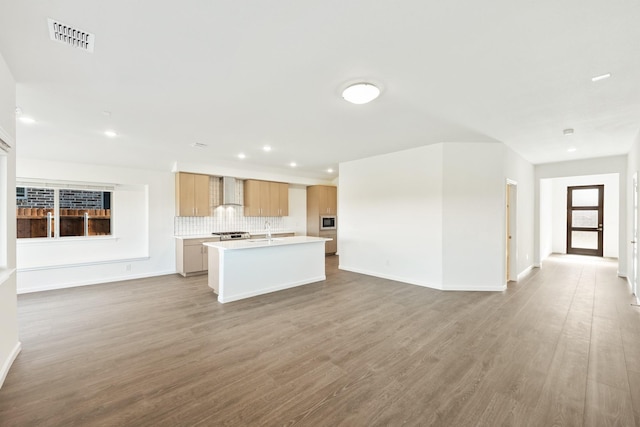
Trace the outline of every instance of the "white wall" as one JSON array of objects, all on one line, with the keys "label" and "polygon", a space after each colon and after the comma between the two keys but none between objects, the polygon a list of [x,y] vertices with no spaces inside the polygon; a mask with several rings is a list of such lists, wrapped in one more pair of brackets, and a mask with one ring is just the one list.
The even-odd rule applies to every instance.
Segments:
[{"label": "white wall", "polygon": [[9,153],[0,160],[0,229],[2,249],[0,259],[0,388],[4,381],[13,361],[20,351],[20,343],[18,339],[18,329],[15,267],[16,263],[16,252],[15,248],[16,234],[15,201],[15,115],[16,97],[15,82],[2,56],[0,54],[0,138],[14,147]]},{"label": "white wall", "polygon": [[620,198],[618,174],[607,174],[603,175],[596,175],[551,179],[552,193],[551,205],[552,229],[552,253],[566,254],[567,218],[567,187],[583,185],[604,185],[604,221],[603,228],[604,232],[603,253],[604,257],[618,258],[619,250],[619,204]]},{"label": "white wall", "polygon": [[443,254],[443,277],[445,289],[482,290],[501,290],[505,287],[506,219],[506,206],[505,199],[506,185],[504,167],[505,145],[490,143],[445,143],[444,147],[443,228],[444,237]]},{"label": "white wall", "polygon": [[553,204],[552,199],[552,179],[541,179],[539,185],[539,200],[540,236],[540,250],[539,257],[535,257],[535,259],[543,260],[553,252],[553,217],[552,208]]},{"label": "white wall", "polygon": [[517,243],[516,255],[517,259],[516,274],[521,275],[533,267],[535,234],[534,233],[534,226],[535,186],[534,175],[535,171],[534,166],[525,160],[511,149],[505,147],[506,151],[505,160],[505,178],[516,183],[517,187],[516,216],[516,235]]},{"label": "white wall", "polygon": [[306,235],[307,233],[306,227],[307,215],[307,193],[306,186],[293,184],[289,186],[289,214],[287,222],[296,235]]},{"label": "white wall", "polygon": [[[502,144],[472,143],[445,143],[340,164],[339,216],[340,268],[439,289],[460,290],[502,290],[505,286],[505,223],[505,196],[507,176],[519,182],[518,201],[523,207],[517,225],[522,241],[518,241],[519,251],[531,257],[533,250],[533,214],[529,212],[533,206],[533,167]],[[525,271],[532,263],[518,259],[518,268]]]},{"label": "white wall", "polygon": [[251,179],[281,182],[287,182],[291,184],[297,184],[305,186],[316,185],[336,185],[335,180],[325,180],[295,175],[295,170],[290,174],[283,173],[279,170],[270,171],[262,169],[253,169],[248,164],[246,168],[232,167],[210,162],[206,163],[176,163],[172,167],[172,172],[184,172],[199,173],[214,176],[229,176],[241,179]]},{"label": "white wall", "polygon": [[[640,173],[640,132],[636,137],[633,143],[627,158],[627,176],[626,180],[627,186],[626,197],[622,198],[627,200],[627,213],[626,232],[622,238],[621,247],[625,247],[628,249],[626,255],[629,276],[628,278],[629,282],[632,287],[632,292],[634,291],[633,286],[636,282],[636,287],[640,288],[637,284],[637,277],[632,277],[633,273],[633,246],[630,241],[637,240],[633,233],[634,210],[633,199],[633,176],[636,172]],[[638,251],[639,258],[635,261],[640,265],[640,251]],[[636,297],[638,297],[638,289],[635,289]],[[640,217],[635,219],[640,221]],[[620,259],[623,256],[621,252]]]},{"label": "white wall", "polygon": [[[608,157],[535,165],[536,206],[534,211],[535,215],[535,257],[534,264],[541,265],[541,253],[540,244],[541,240],[540,215],[540,180],[544,179],[568,177],[611,174],[619,174],[619,194],[627,194],[627,156],[614,156]],[[620,197],[618,221],[619,226],[618,249],[618,274],[626,277],[627,265],[627,254],[628,248],[626,244],[627,238],[627,201],[626,197]]]},{"label": "white wall", "polygon": [[175,205],[174,174],[169,171],[143,170],[19,158],[17,162],[17,175],[22,178],[59,180],[118,184],[113,201],[113,233],[116,238],[48,241],[30,241],[21,239],[18,243],[18,289],[20,293],[175,273],[175,241],[173,233]]},{"label": "white wall", "polygon": [[442,288],[442,189],[443,145],[439,144],[340,164],[339,218],[338,239],[340,246],[340,268],[343,269],[419,285],[437,288]]}]

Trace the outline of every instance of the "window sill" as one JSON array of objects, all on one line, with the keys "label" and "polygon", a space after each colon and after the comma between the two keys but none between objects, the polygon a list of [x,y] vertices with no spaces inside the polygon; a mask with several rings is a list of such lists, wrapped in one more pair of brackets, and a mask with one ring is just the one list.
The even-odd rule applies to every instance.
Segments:
[{"label": "window sill", "polygon": [[116,236],[94,236],[88,237],[82,236],[74,237],[70,237],[52,238],[25,238],[17,239],[17,246],[28,245],[48,245],[58,243],[74,243],[83,242],[106,241],[116,240],[120,239]]}]

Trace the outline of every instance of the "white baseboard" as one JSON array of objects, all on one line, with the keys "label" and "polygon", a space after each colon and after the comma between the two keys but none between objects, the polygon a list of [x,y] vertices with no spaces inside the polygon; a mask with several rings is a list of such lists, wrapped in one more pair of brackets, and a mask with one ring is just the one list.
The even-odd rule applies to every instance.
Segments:
[{"label": "white baseboard", "polygon": [[107,277],[103,279],[52,284],[27,288],[29,289],[21,289],[19,286],[19,278],[18,281],[18,285],[17,294],[23,294],[44,291],[70,288],[75,287],[95,285],[105,283],[115,282],[152,277],[167,275],[176,273],[175,269],[170,271],[165,271],[136,274],[130,274],[123,276]]},{"label": "white baseboard", "polygon": [[435,285],[431,283],[426,283],[403,277],[378,273],[357,268],[341,265],[339,265],[339,269],[352,272],[404,283],[443,291],[483,291],[498,292],[506,290],[506,284],[494,286],[488,285],[477,286],[463,285],[453,285],[439,284]]},{"label": "white baseboard", "polygon": [[506,284],[496,286],[486,285],[479,286],[459,285],[445,285],[443,290],[448,291],[462,291],[473,292],[477,291],[482,292],[501,292],[507,289],[507,285]]},{"label": "white baseboard", "polygon": [[517,279],[515,280],[519,281],[525,277],[530,274],[533,269],[533,268],[537,268],[533,265],[531,265],[517,275]]},{"label": "white baseboard", "polygon": [[18,341],[14,347],[14,348],[9,356],[2,365],[0,369],[0,388],[1,388],[11,367],[21,350],[21,342]]},{"label": "white baseboard", "polygon": [[366,275],[395,281],[418,286],[425,287],[438,290],[445,290],[439,285],[435,285],[426,283],[403,277],[379,273],[357,268],[346,266],[340,264],[338,268],[342,270]]}]

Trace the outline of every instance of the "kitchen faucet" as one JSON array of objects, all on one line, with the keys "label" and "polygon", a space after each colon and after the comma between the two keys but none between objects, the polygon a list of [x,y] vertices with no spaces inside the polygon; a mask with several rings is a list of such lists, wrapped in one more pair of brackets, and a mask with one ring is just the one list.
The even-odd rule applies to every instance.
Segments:
[{"label": "kitchen faucet", "polygon": [[267,221],[265,221],[266,238],[270,241],[272,237],[271,236],[270,223]]}]

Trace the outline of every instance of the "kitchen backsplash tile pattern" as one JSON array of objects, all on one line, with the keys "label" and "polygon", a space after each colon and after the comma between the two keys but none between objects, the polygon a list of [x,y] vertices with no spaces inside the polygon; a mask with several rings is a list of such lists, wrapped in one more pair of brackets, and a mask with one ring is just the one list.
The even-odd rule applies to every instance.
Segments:
[{"label": "kitchen backsplash tile pattern", "polygon": [[[244,206],[222,206],[214,207],[215,201],[219,199],[219,195],[220,187],[216,177],[211,177],[210,186],[210,211],[213,216],[203,217],[175,217],[174,222],[174,234],[180,236],[209,234],[213,232],[228,231],[246,231],[253,234],[261,234],[265,233],[265,223],[269,222],[272,233],[289,231],[294,228],[290,222],[290,217],[244,217]],[[244,197],[244,185],[242,180],[237,180],[236,185],[236,193],[241,201]]]}]

